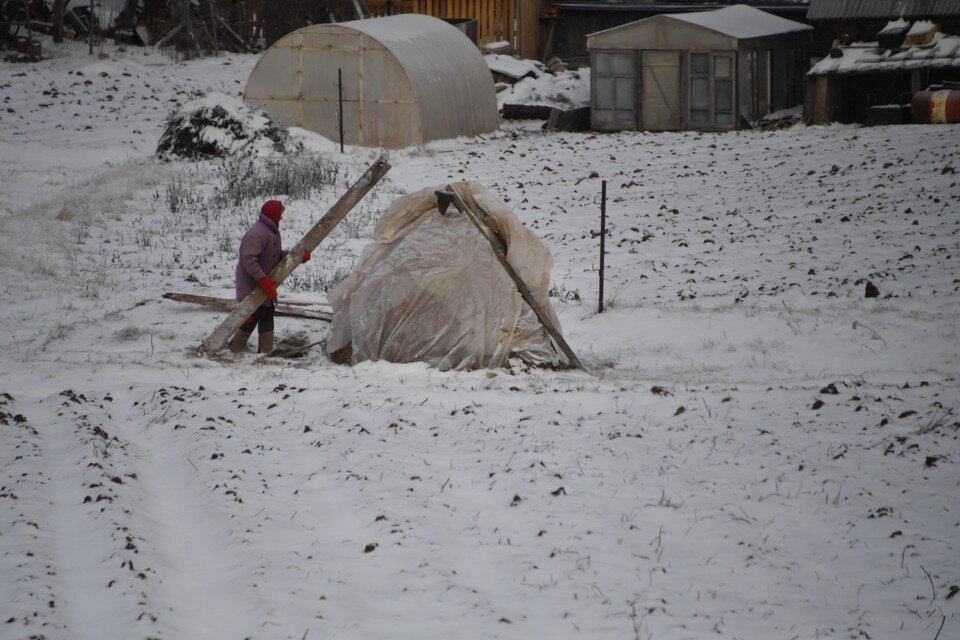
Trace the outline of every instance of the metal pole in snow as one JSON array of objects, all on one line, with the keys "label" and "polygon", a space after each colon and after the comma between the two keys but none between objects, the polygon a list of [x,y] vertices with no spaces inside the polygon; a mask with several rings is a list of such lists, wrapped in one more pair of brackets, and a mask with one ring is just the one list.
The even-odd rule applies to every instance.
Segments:
[{"label": "metal pole in snow", "polygon": [[343,116],[343,102],[342,79],[342,69],[338,67],[338,111],[339,127],[340,149],[342,154],[344,151],[344,139]]},{"label": "metal pole in snow", "polygon": [[601,207],[600,244],[599,289],[599,296],[598,313],[603,313],[604,287],[605,251],[606,219],[606,188],[607,184],[606,180],[602,180]]},{"label": "metal pole in snow", "polygon": [[89,5],[89,10],[88,27],[89,31],[88,35],[89,47],[89,55],[93,55],[94,43],[93,25],[94,15],[94,0],[90,0]]}]

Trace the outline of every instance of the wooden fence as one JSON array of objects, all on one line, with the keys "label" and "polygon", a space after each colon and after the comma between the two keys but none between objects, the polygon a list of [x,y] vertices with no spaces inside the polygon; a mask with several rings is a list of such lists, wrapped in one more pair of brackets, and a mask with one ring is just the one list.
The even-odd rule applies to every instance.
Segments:
[{"label": "wooden fence", "polygon": [[382,16],[391,13],[415,13],[428,15],[442,19],[476,19],[478,24],[478,44],[502,41],[510,42],[519,56],[532,59],[538,58],[539,18],[540,0],[390,0],[367,0],[366,4],[372,16]]}]

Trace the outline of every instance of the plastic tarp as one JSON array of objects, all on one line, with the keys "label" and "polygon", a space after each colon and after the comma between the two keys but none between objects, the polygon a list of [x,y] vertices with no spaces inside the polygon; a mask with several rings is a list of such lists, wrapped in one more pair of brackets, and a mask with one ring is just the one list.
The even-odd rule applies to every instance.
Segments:
[{"label": "plastic tarp", "polygon": [[[468,219],[451,204],[445,215],[439,214],[435,192],[444,186],[426,188],[395,200],[375,226],[373,242],[365,247],[353,272],[328,295],[334,313],[325,348],[334,360],[354,364],[366,360],[385,360],[395,362],[425,362],[442,370],[503,367],[511,356],[533,365],[557,365],[562,361],[543,327],[499,262],[489,244]],[[475,182],[461,182],[451,185],[473,211],[487,214],[482,219],[506,244],[508,261],[559,328],[559,323],[548,299],[552,258],[546,245],[518,220],[506,203],[487,189]]]}]

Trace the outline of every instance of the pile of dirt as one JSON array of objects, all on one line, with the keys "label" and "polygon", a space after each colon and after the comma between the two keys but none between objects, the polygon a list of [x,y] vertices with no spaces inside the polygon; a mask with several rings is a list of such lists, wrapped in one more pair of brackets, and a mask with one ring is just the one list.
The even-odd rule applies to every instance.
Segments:
[{"label": "pile of dirt", "polygon": [[184,159],[195,160],[239,155],[248,156],[275,156],[296,150],[301,145],[291,140],[288,130],[259,112],[245,105],[237,98],[218,93],[211,93],[201,98],[188,102],[169,115],[156,152],[157,156],[164,159]]}]

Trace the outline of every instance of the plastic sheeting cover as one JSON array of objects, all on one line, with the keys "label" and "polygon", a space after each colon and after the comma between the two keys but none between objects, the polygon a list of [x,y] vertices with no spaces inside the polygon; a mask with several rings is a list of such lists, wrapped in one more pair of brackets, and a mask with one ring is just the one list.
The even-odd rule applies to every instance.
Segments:
[{"label": "plastic sheeting cover", "polygon": [[[554,365],[562,362],[547,333],[496,258],[487,241],[451,204],[445,216],[438,212],[435,192],[444,187],[435,185],[395,200],[375,227],[373,242],[364,249],[354,271],[328,295],[334,314],[326,346],[327,352],[352,364],[366,360],[385,360],[395,362],[425,362],[442,370],[503,367],[512,355],[532,364]],[[516,218],[508,206],[494,194],[475,182],[460,182],[453,185],[468,206],[487,213],[484,220],[507,245],[507,260],[560,327],[548,297],[553,260],[546,245]]]}]

